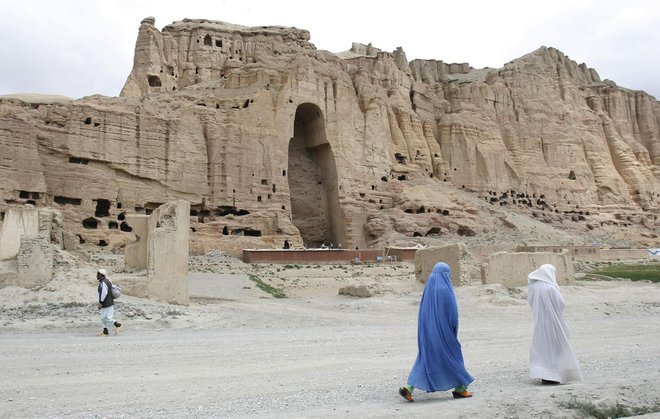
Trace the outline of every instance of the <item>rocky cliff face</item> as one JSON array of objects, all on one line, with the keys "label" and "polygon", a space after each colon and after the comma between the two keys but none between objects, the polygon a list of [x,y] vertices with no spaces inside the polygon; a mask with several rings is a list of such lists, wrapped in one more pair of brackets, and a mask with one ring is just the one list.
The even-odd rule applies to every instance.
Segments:
[{"label": "rocky cliff face", "polygon": [[307,31],[280,27],[251,28],[204,20],[184,20],[156,30],[153,18],[146,18],[139,28],[133,68],[119,98],[93,96],[74,101],[0,98],[0,210],[27,202],[40,206],[57,206],[63,213],[66,226],[88,244],[116,249],[136,239],[124,218],[129,213],[147,213],[170,199],[185,199],[191,203],[191,248],[198,252],[218,248],[235,254],[244,247],[280,247],[286,237],[294,246],[332,244],[354,248],[420,240],[424,237],[477,236],[498,228],[512,228],[505,212],[516,212],[570,232],[587,233],[612,224],[625,228],[637,244],[657,242],[660,206],[660,104],[648,94],[619,87],[610,81],[601,81],[596,71],[573,61],[556,49],[543,47],[498,69],[473,69],[467,64],[450,64],[432,60],[408,61],[402,49],[389,53],[357,44],[341,55],[315,49]]}]

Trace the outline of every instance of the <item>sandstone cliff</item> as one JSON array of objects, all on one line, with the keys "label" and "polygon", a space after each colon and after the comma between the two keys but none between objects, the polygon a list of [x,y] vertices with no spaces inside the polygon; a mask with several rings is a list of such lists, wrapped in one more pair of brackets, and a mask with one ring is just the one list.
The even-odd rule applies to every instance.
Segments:
[{"label": "sandstone cliff", "polygon": [[191,203],[191,247],[196,253],[218,248],[235,254],[244,247],[280,247],[286,237],[295,246],[317,246],[324,242],[354,248],[438,238],[481,237],[494,229],[515,230],[507,214],[515,212],[586,240],[609,224],[634,244],[657,244],[660,206],[660,104],[652,96],[601,80],[595,70],[575,62],[556,49],[542,47],[497,69],[475,69],[466,64],[451,64],[433,60],[408,61],[402,48],[390,53],[359,44],[341,55],[315,49],[306,30],[280,27],[245,27],[221,22],[187,19],[156,30],[154,18],[145,18],[139,28],[133,67],[119,98],[92,96],[73,101],[18,97],[0,97],[0,213],[13,205],[56,206],[63,213],[65,226],[87,244],[117,250],[136,239],[124,215],[149,212],[170,199],[185,199]]}]

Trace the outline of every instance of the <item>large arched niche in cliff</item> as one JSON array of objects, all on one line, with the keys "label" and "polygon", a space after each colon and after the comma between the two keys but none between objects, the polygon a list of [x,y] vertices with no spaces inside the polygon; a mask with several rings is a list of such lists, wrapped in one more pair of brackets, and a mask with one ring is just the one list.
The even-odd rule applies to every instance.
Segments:
[{"label": "large arched niche in cliff", "polygon": [[317,105],[305,103],[298,106],[295,116],[293,136],[289,142],[288,155],[288,176],[293,224],[299,229],[302,239],[307,247],[318,247],[323,244],[345,245],[345,230],[338,197],[338,185],[336,165],[331,147],[327,140],[323,113]]}]

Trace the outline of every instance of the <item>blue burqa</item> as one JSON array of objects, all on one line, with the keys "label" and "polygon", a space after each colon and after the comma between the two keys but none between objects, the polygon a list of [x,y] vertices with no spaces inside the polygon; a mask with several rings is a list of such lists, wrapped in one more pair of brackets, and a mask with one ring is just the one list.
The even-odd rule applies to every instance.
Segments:
[{"label": "blue burqa", "polygon": [[446,263],[440,262],[434,266],[425,286],[419,308],[418,323],[418,354],[414,365],[407,381],[409,385],[430,392],[447,390],[463,385],[467,386],[474,380],[465,368],[460,344],[457,337],[458,331],[458,310],[454,292],[450,277],[450,268]]}]

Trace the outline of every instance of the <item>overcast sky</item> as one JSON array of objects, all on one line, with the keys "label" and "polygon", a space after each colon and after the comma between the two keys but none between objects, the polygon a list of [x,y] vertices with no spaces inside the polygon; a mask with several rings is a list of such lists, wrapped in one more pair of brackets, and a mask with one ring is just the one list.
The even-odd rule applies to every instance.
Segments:
[{"label": "overcast sky", "polygon": [[531,0],[414,1],[384,1],[336,0],[332,1],[254,0],[166,0],[152,1],[130,0],[0,0],[0,94],[23,93],[59,94],[75,98],[95,94],[117,97],[131,69],[136,37],[141,20],[149,15],[155,17],[158,30],[171,22],[188,18],[216,20],[248,26],[278,25],[295,27],[308,30],[317,49],[339,52],[349,50],[352,42],[368,43],[387,52],[402,46],[408,59],[435,59],[447,62],[467,62],[474,68],[490,67],[499,68],[505,63],[535,50],[541,46],[555,47],[574,60],[595,69],[603,79],[609,79],[624,87],[645,91],[660,99],[660,0],[550,0],[543,2]]}]

